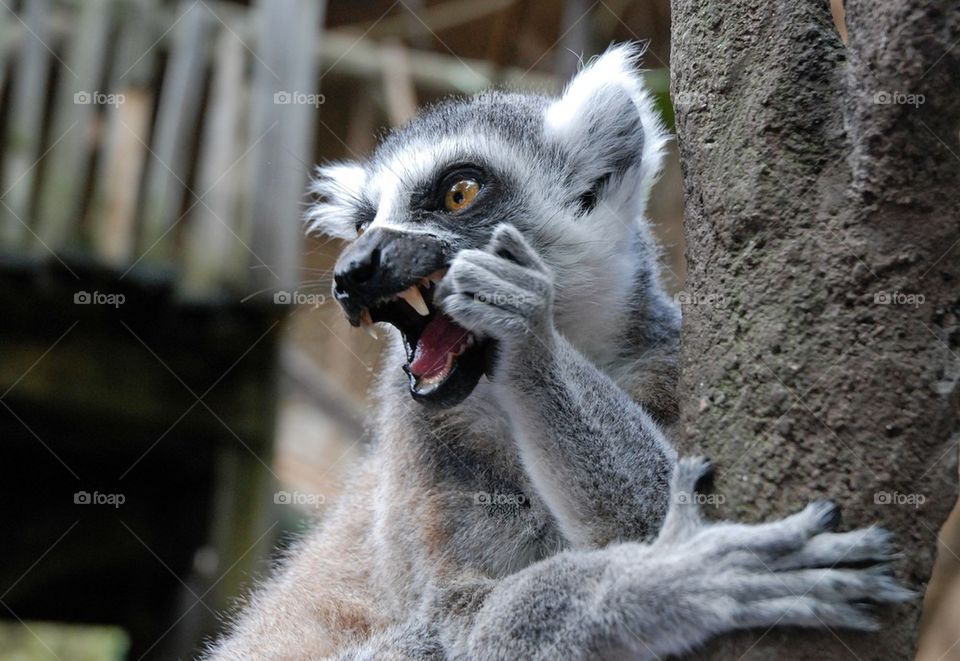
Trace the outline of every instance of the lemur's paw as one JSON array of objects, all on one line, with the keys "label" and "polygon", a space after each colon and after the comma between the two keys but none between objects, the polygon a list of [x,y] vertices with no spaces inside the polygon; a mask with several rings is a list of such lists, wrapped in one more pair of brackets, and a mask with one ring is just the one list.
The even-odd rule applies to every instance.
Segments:
[{"label": "lemur's paw", "polygon": [[813,502],[801,511],[778,521],[755,525],[731,523],[706,524],[675,549],[690,556],[690,566],[712,566],[711,577],[699,588],[705,593],[715,593],[711,599],[732,601],[737,626],[749,627],[783,625],[839,627],[872,630],[877,625],[870,612],[870,605],[904,602],[916,598],[916,593],[902,587],[895,578],[891,563],[897,556],[890,533],[882,528],[872,527],[846,532],[832,532],[839,521],[839,510],[833,502],[823,500]]},{"label": "lemur's paw", "polygon": [[733,612],[734,626],[738,628],[767,628],[775,626],[795,626],[817,628],[843,628],[869,632],[876,631],[880,628],[878,621],[872,616],[867,608],[847,603],[835,603],[825,602],[809,596],[798,595],[762,600],[741,605]]},{"label": "lemur's paw", "polygon": [[914,599],[919,595],[899,585],[888,565],[878,565],[863,569],[816,568],[780,572],[766,571],[727,578],[732,589],[727,594],[736,600],[739,619],[751,622],[750,626],[772,626],[776,624],[788,624],[819,627],[824,626],[871,630],[875,628],[876,622],[871,615],[871,606],[906,602]]},{"label": "lemur's paw", "polygon": [[434,298],[448,315],[465,328],[483,335],[506,341],[521,338],[536,338],[552,325],[551,312],[553,293],[553,282],[549,271],[520,233],[511,226],[502,224],[496,228],[485,250],[470,249],[459,252],[453,260],[448,272],[439,285]]}]

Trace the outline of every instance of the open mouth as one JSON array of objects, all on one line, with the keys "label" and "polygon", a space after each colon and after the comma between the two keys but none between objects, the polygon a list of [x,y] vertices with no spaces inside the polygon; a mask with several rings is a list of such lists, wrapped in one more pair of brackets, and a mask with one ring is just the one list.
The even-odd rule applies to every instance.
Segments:
[{"label": "open mouth", "polygon": [[385,297],[363,310],[360,315],[360,324],[370,330],[375,322],[388,322],[400,330],[408,362],[402,367],[408,376],[411,394],[419,401],[445,407],[454,405],[466,398],[475,387],[491,358],[492,343],[479,338],[444,314],[433,303],[434,291],[447,269],[441,269],[412,283],[408,288]]}]

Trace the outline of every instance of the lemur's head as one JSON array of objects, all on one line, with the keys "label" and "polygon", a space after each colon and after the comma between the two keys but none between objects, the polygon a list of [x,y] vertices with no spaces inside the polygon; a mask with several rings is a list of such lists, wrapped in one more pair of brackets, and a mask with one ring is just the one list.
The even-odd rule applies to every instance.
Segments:
[{"label": "lemur's head", "polygon": [[308,214],[312,230],[351,240],[334,267],[334,294],[353,326],[386,321],[399,329],[406,352],[405,368],[414,399],[442,406],[454,405],[470,394],[490,362],[491,342],[458,326],[432,303],[433,288],[459,250],[485,247],[496,224],[507,222],[519,228],[555,273],[554,315],[557,328],[588,354],[616,344],[642,262],[652,257],[643,247],[642,215],[650,189],[660,170],[666,134],[636,68],[641,49],[626,45],[612,48],[578,73],[559,98],[492,92],[431,107],[406,126],[388,135],[367,163],[341,163],[319,167],[313,189],[319,198]]}]

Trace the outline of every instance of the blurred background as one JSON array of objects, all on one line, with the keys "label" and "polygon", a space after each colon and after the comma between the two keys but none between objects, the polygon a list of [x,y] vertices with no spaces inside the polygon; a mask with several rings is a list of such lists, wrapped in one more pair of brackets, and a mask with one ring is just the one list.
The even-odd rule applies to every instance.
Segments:
[{"label": "blurred background", "polygon": [[[363,424],[372,404],[367,390],[378,365],[381,343],[348,325],[329,296],[331,267],[340,247],[337,242],[303,235],[307,177],[313,163],[366,156],[382,132],[407,121],[420,105],[494,86],[554,94],[585,58],[619,40],[647,40],[646,77],[672,127],[669,93],[669,0],[329,0],[181,0],[0,0],[0,508],[3,524],[0,564],[0,660],[191,659],[248,587],[267,574],[277,553],[337,501],[345,476],[364,449]],[[943,530],[936,578],[928,592],[920,660],[960,659],[960,524],[955,516]],[[683,288],[682,191],[675,147],[650,209],[671,290]],[[843,36],[842,8],[833,9]]]}]

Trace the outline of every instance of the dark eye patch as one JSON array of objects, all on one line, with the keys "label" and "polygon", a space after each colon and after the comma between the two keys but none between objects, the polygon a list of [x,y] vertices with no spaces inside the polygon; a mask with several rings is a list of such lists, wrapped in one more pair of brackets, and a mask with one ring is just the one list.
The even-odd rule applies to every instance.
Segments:
[{"label": "dark eye patch", "polygon": [[483,187],[490,181],[486,171],[482,166],[466,162],[458,162],[439,171],[432,181],[419,186],[412,191],[410,201],[412,210],[436,212],[444,210],[444,197],[451,186],[461,179],[472,179],[476,181]]},{"label": "dark eye patch", "polygon": [[357,208],[356,217],[354,224],[355,229],[359,232],[361,230],[371,223],[372,223],[376,215],[376,209],[373,204],[366,200],[362,200]]}]

